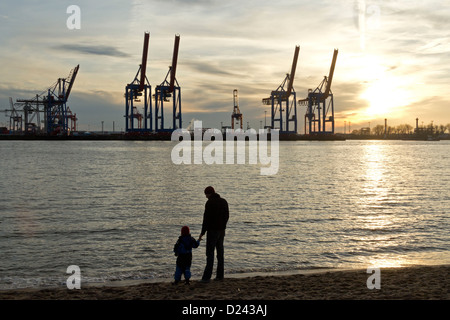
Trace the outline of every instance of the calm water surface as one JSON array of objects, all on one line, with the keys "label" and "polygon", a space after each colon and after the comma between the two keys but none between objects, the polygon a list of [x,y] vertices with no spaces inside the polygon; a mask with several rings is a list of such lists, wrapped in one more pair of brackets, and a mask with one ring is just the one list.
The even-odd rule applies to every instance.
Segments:
[{"label": "calm water surface", "polygon": [[[212,184],[218,193],[229,201],[230,217],[225,243],[226,273],[312,269],[319,268],[357,268],[450,263],[449,213],[450,209],[450,142],[388,141],[292,142],[280,142],[279,171],[275,176],[261,176],[259,165],[174,165],[170,156],[175,142],[124,141],[0,141],[0,289],[65,285],[67,266],[79,265],[83,282],[101,282],[115,280],[170,278],[174,272],[175,258],[172,251],[182,226],[188,224],[194,237],[199,235],[205,200],[203,188]],[[205,262],[205,241],[195,250],[192,269],[194,279],[201,276]]]}]

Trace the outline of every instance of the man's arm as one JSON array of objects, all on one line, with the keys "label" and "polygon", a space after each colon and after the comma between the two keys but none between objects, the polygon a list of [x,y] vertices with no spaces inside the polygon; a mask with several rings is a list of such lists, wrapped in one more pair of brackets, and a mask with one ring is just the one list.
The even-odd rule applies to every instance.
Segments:
[{"label": "man's arm", "polygon": [[229,219],[229,208],[228,203],[225,199],[225,222],[227,223]]},{"label": "man's arm", "polygon": [[205,205],[205,209],[203,217],[202,227],[199,239],[200,241],[201,239],[206,232],[207,231],[208,215],[208,201]]}]

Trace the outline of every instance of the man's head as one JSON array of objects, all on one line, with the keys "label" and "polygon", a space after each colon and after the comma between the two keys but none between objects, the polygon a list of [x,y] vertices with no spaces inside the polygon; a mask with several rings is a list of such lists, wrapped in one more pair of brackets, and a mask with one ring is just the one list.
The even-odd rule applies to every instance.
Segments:
[{"label": "man's head", "polygon": [[209,198],[213,193],[214,195],[215,191],[213,187],[211,186],[209,186],[205,188],[204,192],[206,197]]}]

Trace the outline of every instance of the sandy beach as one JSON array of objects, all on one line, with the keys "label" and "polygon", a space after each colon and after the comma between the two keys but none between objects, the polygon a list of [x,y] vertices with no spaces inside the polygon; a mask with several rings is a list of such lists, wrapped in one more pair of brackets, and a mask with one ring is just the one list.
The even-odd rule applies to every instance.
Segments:
[{"label": "sandy beach", "polygon": [[380,289],[368,289],[367,282],[371,275],[365,270],[326,271],[302,274],[240,277],[233,277],[227,278],[222,281],[212,281],[206,284],[201,283],[196,279],[191,279],[191,285],[181,284],[173,285],[168,281],[130,285],[121,285],[83,286],[79,289],[70,290],[65,287],[48,289],[24,289],[0,291],[0,300],[379,300],[448,300],[450,296],[450,264],[441,266],[420,266],[396,268],[380,268]]}]

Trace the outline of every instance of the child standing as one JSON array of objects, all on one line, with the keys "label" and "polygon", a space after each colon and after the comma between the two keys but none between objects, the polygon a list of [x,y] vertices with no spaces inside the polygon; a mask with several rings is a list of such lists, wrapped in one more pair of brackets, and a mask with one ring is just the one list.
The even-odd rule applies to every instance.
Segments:
[{"label": "child standing", "polygon": [[181,281],[181,277],[184,273],[186,284],[189,284],[189,280],[191,276],[190,269],[192,261],[192,248],[196,248],[200,245],[200,240],[196,240],[191,236],[190,231],[188,226],[183,226],[181,230],[181,235],[178,239],[174,247],[174,252],[177,257],[176,264],[176,269],[174,277],[175,281],[173,284],[177,284]]}]

